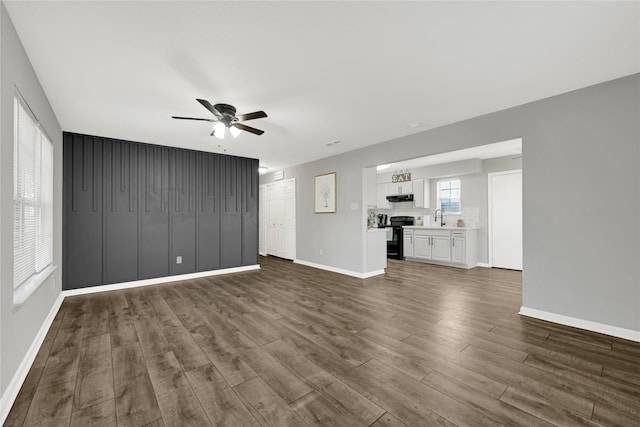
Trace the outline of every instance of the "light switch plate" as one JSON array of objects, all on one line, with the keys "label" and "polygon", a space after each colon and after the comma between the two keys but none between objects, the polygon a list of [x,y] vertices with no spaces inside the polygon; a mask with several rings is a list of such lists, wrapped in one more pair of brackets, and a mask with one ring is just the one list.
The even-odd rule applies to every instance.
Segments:
[{"label": "light switch plate", "polygon": [[176,264],[181,264],[182,262],[182,256],[177,256],[176,259]]}]

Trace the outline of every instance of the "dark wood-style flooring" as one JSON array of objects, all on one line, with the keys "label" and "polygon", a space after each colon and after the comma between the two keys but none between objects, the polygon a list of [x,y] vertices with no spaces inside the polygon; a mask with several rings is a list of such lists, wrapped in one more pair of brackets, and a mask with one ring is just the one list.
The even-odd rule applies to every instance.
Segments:
[{"label": "dark wood-style flooring", "polygon": [[6,422],[6,426],[200,426],[207,425],[252,426],[326,425],[337,426],[424,426],[428,425],[509,426],[577,425],[640,426],[640,344],[518,316],[521,299],[521,276],[520,272],[479,268],[468,270],[390,260],[388,274],[364,281],[271,258],[261,258],[262,269],[257,271],[67,298],[55,319]]}]

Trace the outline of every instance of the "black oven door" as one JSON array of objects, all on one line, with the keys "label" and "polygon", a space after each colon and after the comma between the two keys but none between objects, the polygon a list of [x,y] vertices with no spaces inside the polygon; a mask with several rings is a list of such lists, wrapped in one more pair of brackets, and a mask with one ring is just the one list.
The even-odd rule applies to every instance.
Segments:
[{"label": "black oven door", "polygon": [[387,258],[397,259],[401,260],[404,259],[403,254],[403,231],[401,226],[391,226],[392,232],[388,233],[387,246]]}]

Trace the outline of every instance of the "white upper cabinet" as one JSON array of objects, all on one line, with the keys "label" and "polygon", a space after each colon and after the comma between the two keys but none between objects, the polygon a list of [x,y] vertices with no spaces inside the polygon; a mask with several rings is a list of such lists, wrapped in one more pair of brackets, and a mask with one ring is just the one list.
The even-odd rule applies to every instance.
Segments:
[{"label": "white upper cabinet", "polygon": [[370,168],[365,168],[363,177],[364,193],[364,203],[367,208],[372,209],[378,207],[377,201],[377,172],[375,166]]},{"label": "white upper cabinet", "polygon": [[406,181],[404,182],[396,182],[386,183],[388,187],[387,192],[388,190],[388,195],[409,194],[413,192],[413,187],[411,181]]},{"label": "white upper cabinet", "polygon": [[390,194],[389,191],[389,187],[390,183],[378,183],[376,189],[377,187],[377,209],[389,209],[390,205],[386,198],[386,196]]},{"label": "white upper cabinet", "polygon": [[[401,182],[388,182],[378,183],[376,186],[376,200],[375,207],[379,209],[388,209],[392,207],[386,199],[387,195],[410,194],[414,194],[414,208],[428,208],[429,204],[430,194],[428,180],[418,179],[417,180]],[[365,189],[365,195],[367,192],[371,189]]]},{"label": "white upper cabinet", "polygon": [[413,186],[414,202],[414,206],[417,208],[428,208],[429,206],[430,194],[428,180],[426,184],[424,179],[418,179],[412,181]]}]

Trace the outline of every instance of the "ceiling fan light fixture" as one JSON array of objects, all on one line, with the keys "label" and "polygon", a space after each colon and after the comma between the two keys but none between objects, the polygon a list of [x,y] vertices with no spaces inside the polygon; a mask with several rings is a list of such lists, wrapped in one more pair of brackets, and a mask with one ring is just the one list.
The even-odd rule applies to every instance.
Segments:
[{"label": "ceiling fan light fixture", "polygon": [[251,113],[236,115],[236,108],[232,105],[220,103],[213,105],[207,100],[197,98],[196,100],[216,117],[214,118],[197,118],[193,117],[171,116],[175,119],[204,121],[215,122],[212,133],[210,135],[222,140],[224,139],[225,128],[229,128],[231,135],[235,138],[243,131],[258,135],[262,135],[264,131],[239,122],[269,117],[264,111],[256,111]]},{"label": "ceiling fan light fixture", "polygon": [[225,128],[225,124],[221,122],[219,122],[214,125],[214,136],[222,140],[224,139]]},{"label": "ceiling fan light fixture", "polygon": [[234,126],[230,126],[229,129],[229,131],[233,137],[234,138],[236,138],[241,132],[241,130]]}]

